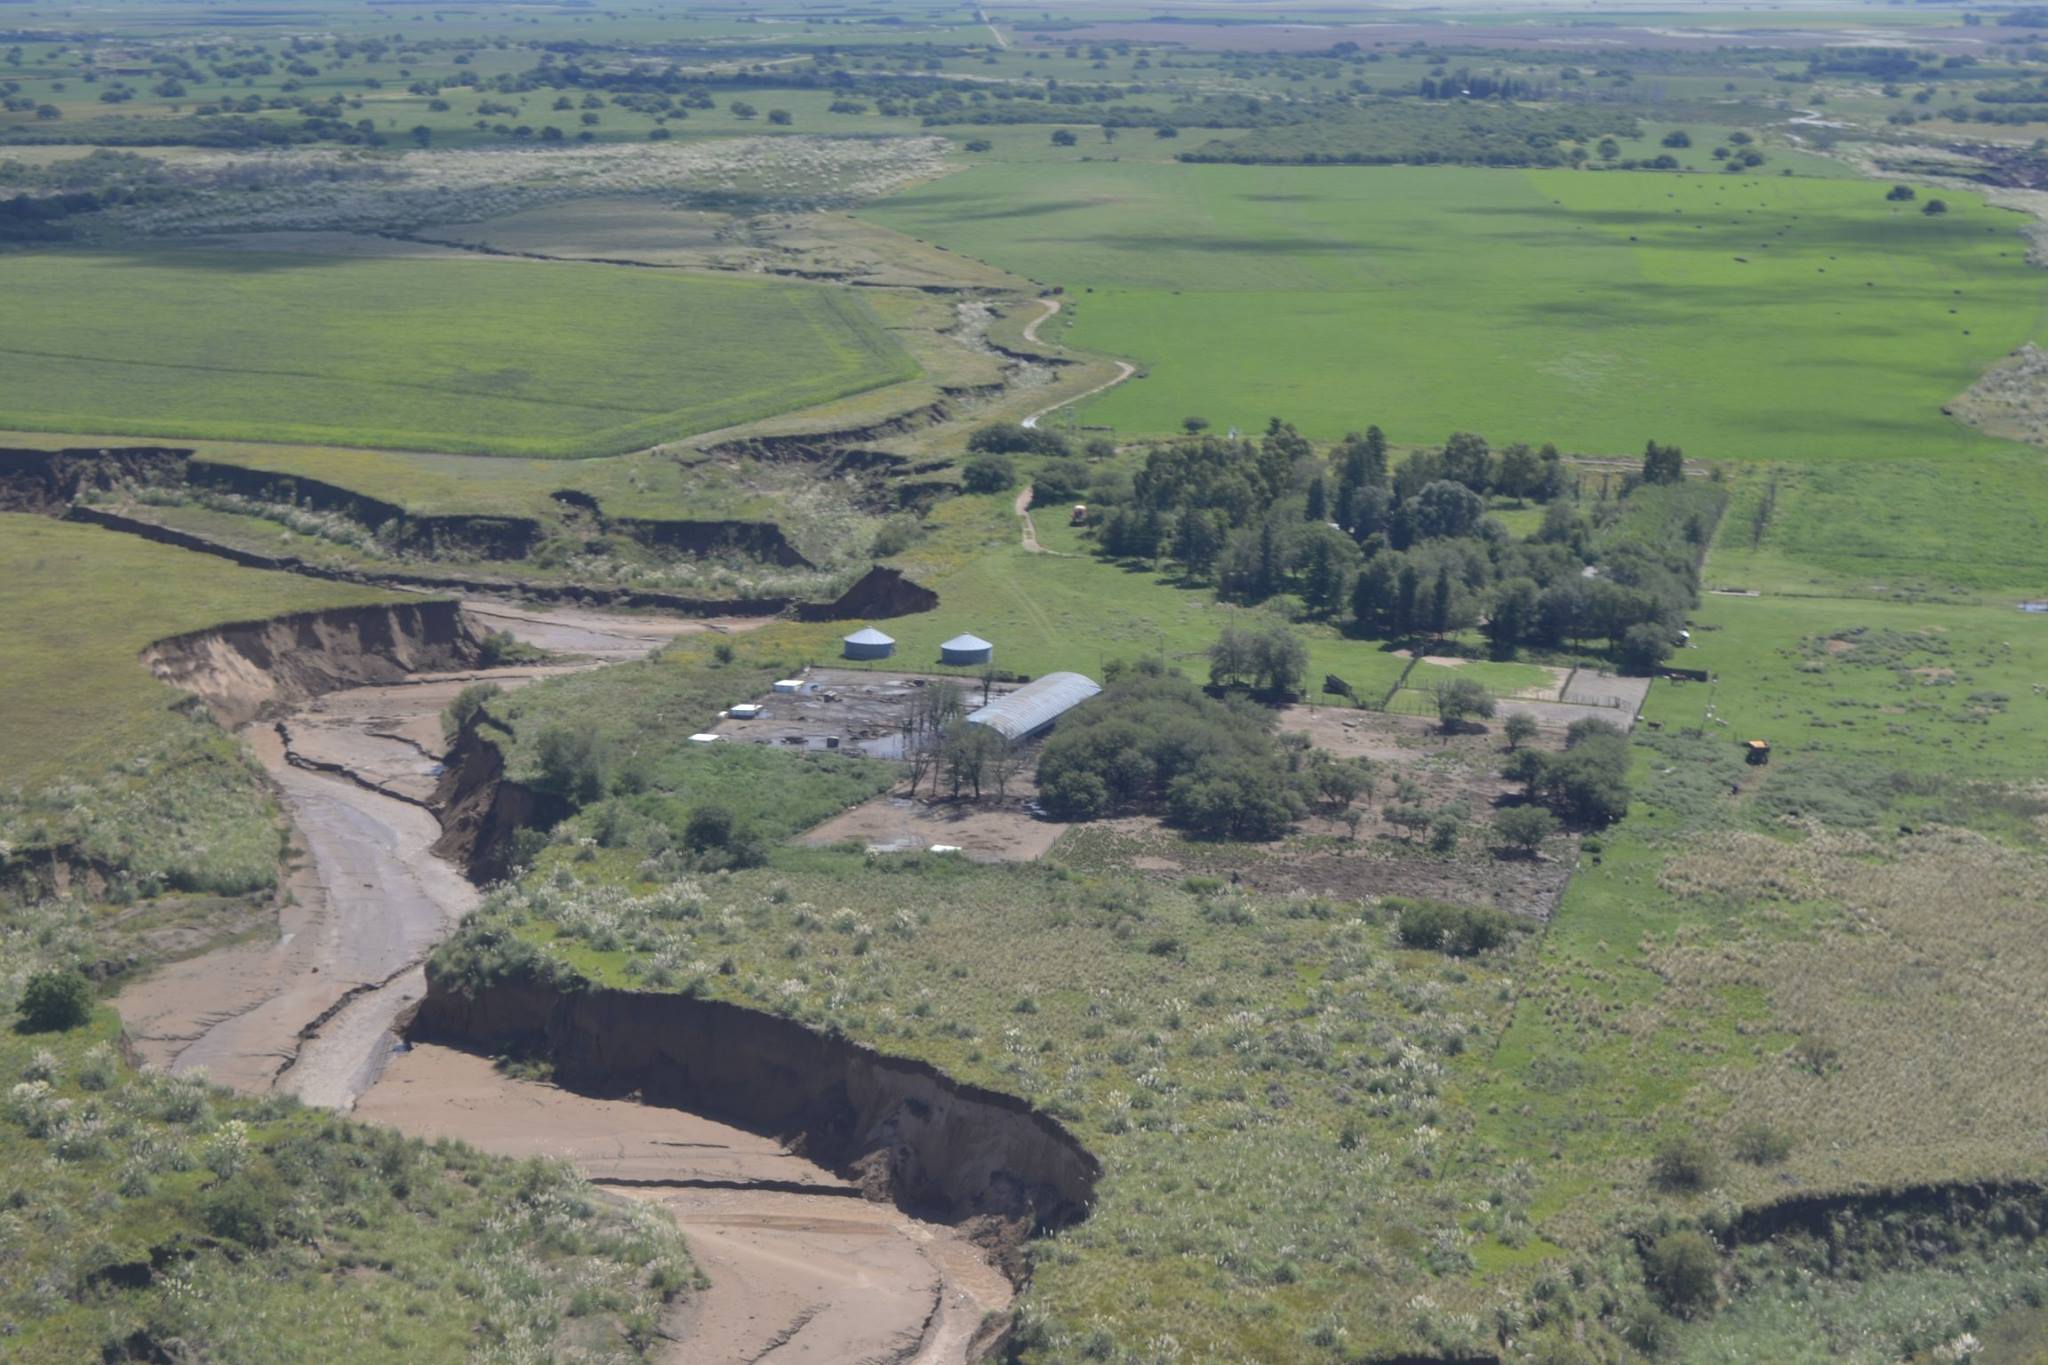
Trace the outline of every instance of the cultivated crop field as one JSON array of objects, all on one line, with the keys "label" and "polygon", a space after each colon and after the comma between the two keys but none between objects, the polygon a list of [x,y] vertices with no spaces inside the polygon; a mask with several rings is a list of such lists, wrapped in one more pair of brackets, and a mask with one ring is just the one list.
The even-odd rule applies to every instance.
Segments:
[{"label": "cultivated crop field", "polygon": [[1324,440],[1377,421],[1395,441],[1431,441],[1459,429],[1625,455],[1653,434],[1702,457],[1729,460],[1956,456],[1988,446],[1939,412],[1980,370],[2041,330],[2044,284],[2026,266],[2021,217],[1959,193],[1939,218],[1887,201],[1870,182],[1757,175],[1686,176],[1396,167],[1150,166],[980,166],[865,210],[878,221],[1068,290],[1071,343],[1139,361],[1149,373],[1083,405],[1083,418],[1135,434],[1171,431],[1189,414],[1254,431],[1277,411]]},{"label": "cultivated crop field", "polygon": [[915,364],[850,292],[794,284],[528,261],[399,260],[166,250],[132,254],[17,255],[0,262],[0,279],[17,306],[7,342],[10,379],[0,424],[24,428],[563,457],[611,454],[908,379]]}]

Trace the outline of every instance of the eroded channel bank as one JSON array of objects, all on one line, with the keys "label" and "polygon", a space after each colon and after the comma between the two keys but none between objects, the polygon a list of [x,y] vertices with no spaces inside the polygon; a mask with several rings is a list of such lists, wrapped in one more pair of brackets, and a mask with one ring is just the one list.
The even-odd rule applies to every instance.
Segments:
[{"label": "eroded channel bank", "polygon": [[1019,1099],[956,1081],[923,1062],[891,1056],[779,1017],[722,1002],[680,995],[566,987],[532,979],[467,982],[443,972],[429,972],[425,998],[408,1032],[412,1037],[547,1057],[559,1085],[598,1097],[637,1095],[647,1103],[708,1114],[778,1139],[786,1148],[851,1178],[869,1198],[891,1200],[913,1213],[966,1226],[1016,1280],[1024,1274],[1022,1247],[1029,1236],[1083,1219],[1092,1202],[1100,1164],[1063,1126]]},{"label": "eroded channel bank", "polygon": [[[1008,1097],[959,1086],[935,1071],[730,1006],[621,992],[544,996],[503,986],[469,995],[444,982],[431,991],[420,964],[475,900],[475,886],[434,849],[460,844],[458,792],[515,825],[545,821],[546,811],[518,808],[496,747],[469,733],[450,746],[438,716],[461,687],[484,678],[514,687],[543,674],[638,657],[680,632],[752,625],[545,611],[476,602],[417,602],[238,624],[158,642],[142,655],[153,673],[196,694],[261,757],[293,821],[296,853],[273,941],[234,944],[168,967],[128,987],[116,1001],[143,1056],[254,1092],[278,1089],[425,1137],[456,1136],[491,1151],[565,1158],[622,1194],[661,1203],[684,1229],[714,1283],[667,1324],[678,1360],[955,1362],[986,1357],[1003,1342],[1025,1237],[1084,1215],[1096,1175],[1093,1159],[1052,1123]],[[570,657],[549,666],[475,669],[482,635],[498,629]],[[493,1068],[485,1053],[541,1047],[555,1054],[558,1085],[521,1080]],[[460,1040],[470,1051],[397,1042],[416,1006],[414,1034]]]}]

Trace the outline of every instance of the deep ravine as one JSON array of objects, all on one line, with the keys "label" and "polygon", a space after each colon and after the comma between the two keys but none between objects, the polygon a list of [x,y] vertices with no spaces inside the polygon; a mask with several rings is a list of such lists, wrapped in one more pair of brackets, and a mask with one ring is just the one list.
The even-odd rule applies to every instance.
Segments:
[{"label": "deep ravine", "polygon": [[617,1195],[659,1203],[678,1220],[712,1286],[686,1299],[663,1328],[675,1361],[862,1361],[949,1365],[975,1354],[1014,1295],[1008,1279],[960,1232],[864,1199],[856,1185],[765,1138],[679,1109],[583,1096],[545,1083],[512,1079],[475,1053],[400,1043],[394,1026],[424,995],[423,959],[475,901],[477,888],[431,849],[443,831],[428,803],[440,772],[440,713],[462,687],[485,678],[513,688],[552,673],[637,658],[682,632],[748,626],[470,602],[464,605],[477,631],[505,630],[562,657],[550,666],[448,672],[318,694],[280,717],[273,706],[238,730],[274,780],[294,827],[295,857],[274,940],[229,945],[160,970],[126,987],[115,1001],[139,1054],[174,1071],[204,1068],[213,1080],[253,1094],[276,1090],[423,1137],[455,1136],[491,1152],[564,1158]]}]

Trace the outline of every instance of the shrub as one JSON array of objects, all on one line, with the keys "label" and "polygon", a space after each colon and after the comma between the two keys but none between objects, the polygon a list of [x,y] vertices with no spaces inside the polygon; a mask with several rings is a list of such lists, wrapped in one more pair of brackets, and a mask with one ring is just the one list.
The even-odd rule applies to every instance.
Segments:
[{"label": "shrub", "polygon": [[502,694],[502,688],[494,682],[481,682],[464,687],[443,712],[442,725],[444,734],[452,739],[489,700]]},{"label": "shrub", "polygon": [[266,1248],[274,1239],[275,1229],[290,1194],[275,1175],[266,1170],[251,1168],[222,1181],[207,1195],[201,1209],[202,1219],[208,1230],[216,1236],[232,1240],[253,1248]]},{"label": "shrub", "polygon": [[556,724],[543,729],[537,741],[540,789],[579,807],[594,802],[604,794],[607,784],[609,765],[609,747],[591,726],[573,727]]},{"label": "shrub", "polygon": [[1061,458],[1049,462],[1032,477],[1035,496],[1054,502],[1078,498],[1084,494],[1092,477],[1087,465],[1069,458]]},{"label": "shrub", "polygon": [[481,643],[479,651],[479,665],[485,668],[538,662],[546,658],[546,652],[538,647],[519,640],[508,631],[501,630],[488,634]]},{"label": "shrub", "polygon": [[715,804],[706,804],[693,810],[684,825],[683,838],[696,864],[709,870],[736,869],[759,866],[766,864],[768,853],[766,843],[756,831],[741,825],[729,809]]},{"label": "shrub", "polygon": [[1669,1311],[1683,1317],[1692,1317],[1711,1309],[1718,1298],[1719,1255],[1712,1241],[1698,1231],[1682,1230],[1664,1235],[1650,1247],[1646,1255],[1649,1282]]},{"label": "shrub", "polygon": [[1034,427],[1028,428],[1016,423],[995,423],[977,429],[968,437],[967,448],[970,452],[992,454],[1038,454],[1064,457],[1071,453],[1070,445],[1065,437],[1054,431]]},{"label": "shrub", "polygon": [[1384,904],[1398,913],[1397,937],[1404,946],[1437,950],[1452,956],[1468,956],[1502,945],[1519,926],[1510,915],[1489,907],[1462,906],[1436,901],[1390,898]]},{"label": "shrub", "polygon": [[1652,1161],[1652,1178],[1661,1189],[1673,1192],[1697,1192],[1711,1187],[1718,1179],[1718,1158],[1709,1144],[1703,1139],[1691,1134],[1679,1134],[1665,1138],[1656,1148]]},{"label": "shrub", "polygon": [[1739,1129],[1734,1140],[1734,1152],[1739,1159],[1760,1166],[1777,1164],[1788,1157],[1792,1147],[1792,1141],[1789,1135],[1761,1121],[1749,1121]]},{"label": "shrub", "polygon": [[17,1008],[20,1030],[27,1032],[65,1031],[88,1023],[91,1014],[92,994],[90,983],[81,973],[71,970],[54,970],[36,973],[29,978]]},{"label": "shrub", "polygon": [[1511,748],[1517,749],[1534,738],[1539,728],[1535,719],[1525,712],[1516,712],[1506,717],[1504,723],[1504,734]]},{"label": "shrub", "polygon": [[1016,465],[1007,455],[989,454],[970,459],[962,466],[962,485],[968,492],[977,493],[1000,492],[1013,486],[1016,481]]}]

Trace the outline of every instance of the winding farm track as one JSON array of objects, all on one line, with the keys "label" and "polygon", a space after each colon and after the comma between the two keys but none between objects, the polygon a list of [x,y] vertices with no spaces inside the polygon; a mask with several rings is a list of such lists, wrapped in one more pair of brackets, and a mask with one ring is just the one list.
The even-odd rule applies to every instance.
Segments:
[{"label": "winding farm track", "polygon": [[427,804],[440,769],[440,713],[462,687],[484,679],[515,687],[544,676],[638,658],[681,633],[752,626],[470,602],[464,608],[486,626],[571,658],[560,664],[416,677],[398,685],[331,692],[281,721],[243,729],[292,818],[296,856],[273,942],[235,943],[169,966],[125,988],[114,1002],[144,1059],[253,1093],[281,1091],[425,1138],[456,1136],[490,1152],[564,1158],[623,1196],[658,1202],[681,1226],[711,1287],[688,1297],[663,1327],[669,1362],[887,1362],[893,1365],[959,1365],[986,1317],[1009,1307],[1012,1287],[961,1233],[864,1200],[852,1184],[757,1135],[677,1110],[585,1096],[500,1074],[488,1059],[442,1048],[398,1046],[395,1023],[424,990],[423,960],[479,894],[452,866],[430,853],[440,826]]},{"label": "winding farm track", "polygon": [[[1020,425],[1027,429],[1035,428],[1039,420],[1053,412],[1103,392],[1128,380],[1136,373],[1136,367],[1127,362],[1119,360],[1114,362],[1120,371],[1116,376],[1081,393],[1039,409],[1022,419]],[[1061,310],[1061,303],[1058,299],[1043,298],[1038,301],[1046,310],[1025,327],[1022,334],[1025,340],[1035,344],[1043,344],[1037,334],[1038,328]]]}]

